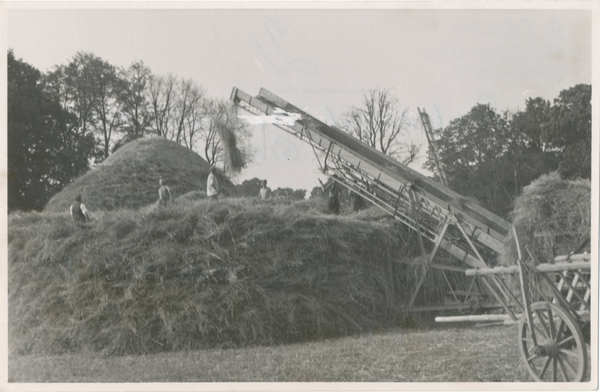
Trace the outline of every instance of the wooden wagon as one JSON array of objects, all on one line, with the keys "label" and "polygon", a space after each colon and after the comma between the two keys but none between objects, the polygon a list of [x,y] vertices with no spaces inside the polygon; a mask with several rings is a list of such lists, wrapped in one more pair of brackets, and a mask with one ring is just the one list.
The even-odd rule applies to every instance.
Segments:
[{"label": "wooden wagon", "polygon": [[[591,257],[589,253],[560,256],[556,257],[553,263],[538,263],[534,255],[525,247],[528,259],[524,259],[515,233],[519,257],[516,266],[466,270],[466,274],[472,276],[513,275],[518,274],[522,299],[518,304],[523,312],[519,314],[517,343],[525,366],[534,380],[545,382],[580,382],[589,377],[589,368],[591,276]],[[508,315],[489,315],[488,319],[511,321]],[[437,321],[445,321],[442,317]],[[474,318],[480,320],[486,317]]]}]

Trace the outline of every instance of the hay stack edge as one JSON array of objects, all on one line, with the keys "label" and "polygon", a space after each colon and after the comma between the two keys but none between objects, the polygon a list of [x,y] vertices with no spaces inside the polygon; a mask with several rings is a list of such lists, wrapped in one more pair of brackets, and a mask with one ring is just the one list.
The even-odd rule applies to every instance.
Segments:
[{"label": "hay stack edge", "polygon": [[[40,213],[16,213],[9,215],[9,350],[14,354],[86,352],[121,355],[221,347],[280,344],[347,335],[405,324],[400,307],[406,304],[421,269],[394,261],[414,259],[419,254],[415,235],[373,208],[351,216],[333,216],[322,213],[321,199],[288,203],[273,201],[266,203],[253,198],[230,197],[214,202],[190,195],[197,194],[210,167],[200,158],[163,139],[145,139],[125,145],[106,162],[79,179],[50,201],[46,210]],[[73,223],[67,210],[71,199],[85,188],[84,201],[92,211],[91,223]],[[159,176],[171,178],[171,187],[179,197],[167,208],[154,207]],[[440,302],[442,282],[427,281],[417,301],[422,304]]]},{"label": "hay stack edge", "polygon": [[[555,256],[569,254],[577,250],[590,238],[591,230],[591,182],[585,179],[571,180],[564,179],[556,172],[552,172],[537,179],[523,189],[523,193],[515,201],[511,217],[512,222],[515,227],[522,248],[527,247],[540,263],[553,262]],[[505,242],[506,252],[500,261],[503,265],[515,264],[518,256],[514,238],[510,235]],[[589,247],[585,247],[579,251],[590,251]]]}]

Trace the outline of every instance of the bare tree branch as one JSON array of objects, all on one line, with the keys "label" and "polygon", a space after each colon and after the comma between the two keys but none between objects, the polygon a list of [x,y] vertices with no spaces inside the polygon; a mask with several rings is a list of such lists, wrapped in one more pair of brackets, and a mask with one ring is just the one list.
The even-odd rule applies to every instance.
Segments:
[{"label": "bare tree branch", "polygon": [[363,96],[363,103],[361,107],[355,107],[345,114],[342,123],[342,129],[368,145],[398,160],[404,164],[409,164],[415,160],[420,148],[412,141],[406,142],[400,141],[409,126],[408,108],[401,110],[397,109],[398,101],[389,91],[376,89],[370,91]]}]

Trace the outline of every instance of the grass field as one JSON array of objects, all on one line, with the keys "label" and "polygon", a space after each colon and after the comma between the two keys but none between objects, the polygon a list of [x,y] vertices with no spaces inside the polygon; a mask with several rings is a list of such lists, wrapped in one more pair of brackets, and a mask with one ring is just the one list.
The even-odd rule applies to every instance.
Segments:
[{"label": "grass field", "polygon": [[448,325],[437,325],[423,329],[395,329],[378,333],[283,346],[234,349],[221,349],[115,357],[87,355],[38,356],[9,356],[9,382],[75,382],[79,383],[152,382],[527,382],[531,381],[520,359],[516,341],[517,326],[476,327],[465,324]]}]

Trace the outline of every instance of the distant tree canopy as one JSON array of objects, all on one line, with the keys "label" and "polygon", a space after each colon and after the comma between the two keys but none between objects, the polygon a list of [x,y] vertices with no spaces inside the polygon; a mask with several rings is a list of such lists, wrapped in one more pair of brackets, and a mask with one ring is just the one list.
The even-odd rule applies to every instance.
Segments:
[{"label": "distant tree canopy", "polygon": [[[252,179],[243,181],[242,183],[236,186],[236,191],[241,195],[247,197],[258,197],[262,184],[264,180],[257,178],[252,178]],[[277,188],[271,192],[271,197],[288,199],[295,200],[304,200],[306,195],[306,190],[300,189],[295,190],[291,188]]]},{"label": "distant tree canopy", "polygon": [[296,200],[302,200],[305,198],[306,194],[306,190],[302,189],[296,190],[291,189],[293,188],[278,188],[272,191],[272,196],[275,197]]},{"label": "distant tree canopy", "polygon": [[324,196],[324,192],[321,186],[315,186],[311,191],[310,196],[309,194],[309,199],[319,198],[323,198]]},{"label": "distant tree canopy", "polygon": [[40,210],[51,196],[88,169],[91,163],[100,163],[123,144],[141,137],[156,135],[175,141],[206,157],[210,164],[223,166],[225,156],[219,133],[215,131],[214,122],[218,120],[234,135],[238,149],[247,163],[252,161],[252,151],[248,146],[249,134],[244,123],[238,120],[231,103],[209,98],[204,87],[195,81],[171,75],[157,76],[141,61],[132,63],[129,67],[117,67],[91,53],[78,52],[65,64],[55,66],[45,74],[20,60],[15,60],[13,52],[8,51],[9,71],[9,209]]},{"label": "distant tree canopy", "polygon": [[257,197],[262,186],[264,180],[257,178],[253,178],[244,181],[240,184],[236,186],[236,191],[237,190],[239,194],[245,197]]},{"label": "distant tree canopy", "polygon": [[[564,178],[591,177],[591,87],[587,85],[578,85],[562,92],[553,104],[541,98],[533,98],[526,101],[525,110],[500,114],[488,104],[477,104],[466,115],[451,121],[446,127],[434,131],[438,154],[451,188],[461,194],[475,198],[486,208],[504,217],[512,210],[512,200],[521,193],[522,188],[541,175],[559,169]],[[430,152],[425,168],[435,172],[435,164]]]}]

